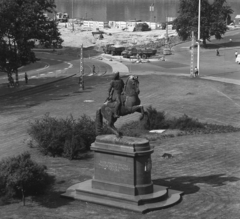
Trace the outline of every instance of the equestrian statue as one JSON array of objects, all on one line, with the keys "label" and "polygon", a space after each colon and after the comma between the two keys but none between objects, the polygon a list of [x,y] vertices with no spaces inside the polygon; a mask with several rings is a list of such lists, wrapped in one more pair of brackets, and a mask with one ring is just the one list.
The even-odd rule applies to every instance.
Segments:
[{"label": "equestrian statue", "polygon": [[137,112],[141,113],[140,120],[141,120],[148,114],[144,111],[144,107],[140,104],[141,102],[138,96],[140,92],[139,88],[139,84],[138,77],[132,75],[128,77],[125,84],[120,76],[118,71],[114,76],[110,83],[108,91],[108,97],[102,106],[97,110],[96,115],[96,135],[100,135],[102,131],[103,121],[103,117],[107,122],[107,126],[117,137],[121,137],[123,135],[115,128],[114,124],[120,116],[124,116],[132,113]]}]

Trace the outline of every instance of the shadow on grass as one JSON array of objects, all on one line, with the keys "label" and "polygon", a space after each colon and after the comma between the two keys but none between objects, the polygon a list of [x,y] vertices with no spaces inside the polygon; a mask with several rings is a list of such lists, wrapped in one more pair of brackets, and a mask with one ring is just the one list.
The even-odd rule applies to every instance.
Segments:
[{"label": "shadow on grass", "polygon": [[[48,191],[45,192],[42,196],[34,197],[33,196],[32,200],[40,205],[51,209],[58,208],[63,206],[67,206],[76,199],[68,198],[62,196],[60,196],[66,192],[66,188],[77,183],[74,183],[70,185],[69,184],[68,180],[66,180],[66,178],[55,183],[55,187],[61,187],[60,189],[54,188],[56,189],[52,188],[49,187]],[[89,176],[83,175],[82,175],[78,177],[78,181],[81,182],[82,182],[89,179]]]},{"label": "shadow on grass", "polygon": [[222,186],[226,184],[226,182],[235,182],[240,180],[240,178],[239,178],[232,176],[225,176],[225,174],[215,174],[217,175],[199,176],[189,176],[175,177],[177,178],[171,177],[153,180],[153,183],[157,185],[165,186],[169,188],[181,191],[183,191],[185,195],[190,194],[197,193],[200,189],[200,188],[197,184],[201,183],[210,185],[214,187]]},{"label": "shadow on grass", "polygon": [[57,208],[59,207],[68,205],[73,200],[69,199],[63,199],[61,196],[65,191],[58,190],[54,187],[61,185],[65,183],[65,180],[61,180],[57,182],[55,176],[49,175],[49,183],[50,183],[48,187],[41,196],[33,196],[31,200],[37,203],[42,206],[49,208]]},{"label": "shadow on grass", "polygon": [[93,153],[90,151],[83,153],[79,155],[78,156],[78,157],[73,160],[83,160],[87,161],[88,160],[92,160],[94,157],[94,153]]},{"label": "shadow on grass", "polygon": [[44,195],[40,197],[33,197],[33,199],[32,200],[42,206],[49,208],[58,208],[62,206],[66,206],[70,203],[74,201],[74,199],[69,199],[61,197],[61,194],[65,193],[65,191],[56,191],[52,190],[54,191],[48,191],[47,194]]}]

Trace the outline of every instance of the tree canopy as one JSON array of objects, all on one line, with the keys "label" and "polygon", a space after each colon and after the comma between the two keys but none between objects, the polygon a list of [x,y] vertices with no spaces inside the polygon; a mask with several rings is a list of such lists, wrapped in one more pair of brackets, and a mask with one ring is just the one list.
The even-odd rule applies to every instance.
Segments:
[{"label": "tree canopy", "polygon": [[34,40],[39,40],[40,43],[48,42],[51,46],[53,42],[57,44],[62,44],[62,39],[60,38],[60,34],[57,28],[57,23],[52,19],[47,18],[44,13],[54,13],[55,5],[53,0],[0,0],[0,71],[7,72],[9,76],[13,73],[16,73],[16,80],[18,80],[18,72],[17,70],[20,65],[26,64],[30,62],[35,62],[36,60],[34,53],[32,49],[34,46]]},{"label": "tree canopy", "polygon": [[[201,9],[200,32],[200,38],[203,40],[203,44],[205,47],[207,39],[209,41],[211,36],[215,36],[216,39],[222,39],[223,34],[228,30],[227,26],[226,21],[234,11],[226,4],[226,0],[214,0],[212,4],[207,0],[201,0]],[[178,17],[174,21],[174,25],[179,35],[182,40],[187,40],[191,35],[192,31],[194,31],[195,38],[197,36],[198,28],[198,10],[199,0],[180,0],[180,4],[178,13]]]},{"label": "tree canopy", "polygon": [[4,159],[0,161],[0,203],[4,199],[15,197],[22,197],[23,203],[25,206],[25,195],[37,195],[43,193],[45,189],[53,184],[55,180],[55,178],[51,176],[47,173],[47,167],[43,165],[39,164],[32,160],[29,152],[25,152],[15,157],[9,157]]}]

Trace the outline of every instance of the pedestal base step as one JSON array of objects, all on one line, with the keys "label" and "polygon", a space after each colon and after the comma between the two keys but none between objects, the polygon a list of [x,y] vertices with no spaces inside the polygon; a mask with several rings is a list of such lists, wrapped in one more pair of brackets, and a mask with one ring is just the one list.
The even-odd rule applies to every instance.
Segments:
[{"label": "pedestal base step", "polygon": [[181,201],[181,196],[183,192],[172,190],[162,186],[154,185],[154,189],[153,193],[145,195],[141,195],[135,196],[101,190],[92,188],[92,180],[88,180],[81,183],[76,184],[72,186],[67,189],[66,193],[62,194],[61,196],[78,200],[109,206],[119,208],[125,209],[142,213],[145,213],[149,211],[156,210],[169,207],[174,205]]}]

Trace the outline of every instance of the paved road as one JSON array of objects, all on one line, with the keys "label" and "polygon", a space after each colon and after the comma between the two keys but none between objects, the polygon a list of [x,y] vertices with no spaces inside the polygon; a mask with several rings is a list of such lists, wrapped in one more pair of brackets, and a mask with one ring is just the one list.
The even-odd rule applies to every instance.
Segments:
[{"label": "paved road", "polygon": [[[222,40],[213,40],[208,44],[210,48],[208,49],[200,49],[200,73],[201,77],[211,76],[225,78],[240,80],[240,65],[235,63],[235,58],[234,54],[236,50],[240,53],[240,30],[236,30],[225,33],[226,34]],[[173,55],[166,56],[166,61],[153,61],[150,63],[139,64],[127,62],[122,62],[129,67],[129,71],[135,74],[144,74],[153,73],[158,74],[163,73],[186,74],[190,74],[190,62],[191,56],[189,48],[191,42],[187,42],[178,45],[173,48]],[[216,48],[220,48],[220,55],[218,58],[216,55]],[[195,66],[196,64],[196,51],[195,49]],[[216,44],[215,48],[214,48],[213,44]],[[232,39],[232,42],[229,40]]]},{"label": "paved road", "polygon": [[[43,60],[49,60],[51,67],[52,68],[45,71],[47,73],[49,73],[49,71],[59,71],[61,70],[63,74],[68,74],[77,73],[79,72],[80,64],[79,58],[75,58],[70,56],[64,55],[54,55],[50,53],[37,53],[38,57],[39,58]],[[84,60],[84,71],[85,75],[88,75],[93,73],[93,65],[95,65],[95,70],[96,74],[102,75],[112,71],[112,67],[109,65],[98,60],[86,58]],[[51,61],[56,61],[61,62],[57,65],[53,64],[52,66]],[[68,66],[64,66],[64,64],[66,65]]]},{"label": "paved road", "polygon": [[[28,72],[29,79],[35,78],[52,77],[64,76],[75,74],[79,74],[80,62],[78,58],[74,58],[70,56],[62,55],[58,55],[50,53],[40,52],[36,52],[36,55],[39,61],[29,66],[24,67],[19,69],[19,80],[22,81],[24,80],[24,72]],[[93,74],[93,65],[95,65],[95,73],[98,75],[103,75],[112,72],[112,67],[108,64],[99,60],[86,58],[84,60],[84,71],[85,75],[89,75]],[[0,74],[0,84],[8,82],[6,74]]]},{"label": "paved road", "polygon": [[[92,75],[93,64],[95,66],[97,75],[110,74],[115,71],[119,71],[123,73],[130,73],[139,75],[142,74],[148,74],[152,73],[159,74],[184,74],[188,75],[190,71],[190,52],[189,50],[190,42],[177,45],[173,49],[173,55],[166,56],[166,61],[154,61],[149,63],[139,64],[135,64],[124,61],[121,63],[109,58],[104,58],[103,60],[84,58],[84,67],[85,75]],[[222,40],[212,40],[212,42],[208,43],[211,49],[201,49],[200,60],[200,73],[201,77],[205,77],[206,79],[223,81],[224,78],[231,79],[230,84],[234,80],[240,80],[240,66],[236,64],[234,54],[237,48],[240,52],[240,30],[228,31]],[[64,55],[54,55],[50,53],[37,52],[37,56],[45,67],[39,68],[41,69],[27,71],[30,78],[54,77],[79,73],[79,59]],[[212,48],[213,44],[220,49],[220,56],[216,58],[216,51]],[[24,68],[20,70],[20,80],[24,80],[24,72],[26,71]],[[7,83],[7,78],[0,77],[0,83]],[[195,66],[196,64],[196,50],[195,52]],[[216,79],[217,77],[221,79]]]}]

